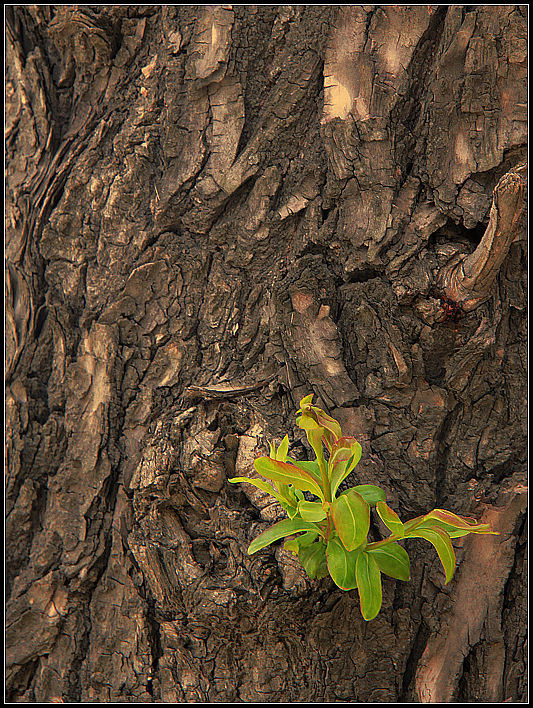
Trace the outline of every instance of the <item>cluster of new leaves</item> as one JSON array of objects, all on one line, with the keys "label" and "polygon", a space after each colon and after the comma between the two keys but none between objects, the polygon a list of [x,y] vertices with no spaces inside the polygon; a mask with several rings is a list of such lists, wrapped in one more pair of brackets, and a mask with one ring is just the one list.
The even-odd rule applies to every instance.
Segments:
[{"label": "cluster of new leaves", "polygon": [[[397,541],[410,538],[420,538],[430,542],[435,548],[444,568],[447,584],[453,576],[456,561],[451,539],[473,533],[492,533],[489,526],[444,510],[438,509],[404,523],[385,501],[385,492],[375,485],[357,485],[338,494],[339,486],[360,461],[362,450],[360,444],[352,437],[344,437],[338,422],[312,403],[312,394],[302,399],[296,422],[305,432],[315,455],[314,461],[297,461],[288,457],[289,440],[286,435],[277,449],[270,443],[270,455],[257,458],[254,462],[255,469],[264,479],[236,477],[228,481],[249,483],[273,496],[290,517],[275,524],[257,537],[249,546],[248,553],[252,554],[278,540],[290,536],[283,547],[295,554],[311,579],[322,578],[329,574],[338,587],[344,590],[358,589],[361,611],[365,620],[371,620],[378,614],[382,603],[381,573],[406,582],[410,577],[410,562],[407,552]],[[367,543],[371,507],[375,509],[391,534],[382,541]],[[310,501],[303,496],[306,491],[318,500]]]}]

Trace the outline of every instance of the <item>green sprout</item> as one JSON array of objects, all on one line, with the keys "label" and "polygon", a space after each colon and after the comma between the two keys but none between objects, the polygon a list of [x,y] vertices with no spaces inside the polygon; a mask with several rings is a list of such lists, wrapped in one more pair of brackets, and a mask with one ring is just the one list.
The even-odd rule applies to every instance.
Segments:
[{"label": "green sprout", "polygon": [[[277,449],[269,442],[270,454],[254,460],[254,468],[265,480],[238,476],[229,480],[233,483],[245,482],[253,485],[275,498],[287,513],[288,518],[278,522],[259,535],[249,546],[247,554],[252,554],[280,539],[290,536],[283,547],[296,555],[310,579],[318,579],[330,575],[335,584],[343,590],[358,589],[362,617],[368,621],[376,617],[382,606],[381,573],[403,581],[410,580],[410,561],[407,552],[398,542],[410,538],[424,539],[434,546],[444,568],[446,584],[453,578],[456,561],[451,539],[471,534],[493,534],[488,523],[478,523],[475,519],[461,517],[449,511],[437,509],[403,523],[395,511],[387,505],[385,492],[378,486],[367,484],[357,485],[339,493],[339,486],[360,461],[362,446],[352,437],[343,437],[340,423],[312,403],[312,394],[301,399],[296,422],[304,431],[315,454],[313,461],[297,461],[288,457],[289,440],[287,434]],[[374,508],[391,534],[379,542],[368,542],[370,508]],[[305,499],[304,492],[311,493],[318,501]],[[324,445],[328,452],[326,460]]]}]

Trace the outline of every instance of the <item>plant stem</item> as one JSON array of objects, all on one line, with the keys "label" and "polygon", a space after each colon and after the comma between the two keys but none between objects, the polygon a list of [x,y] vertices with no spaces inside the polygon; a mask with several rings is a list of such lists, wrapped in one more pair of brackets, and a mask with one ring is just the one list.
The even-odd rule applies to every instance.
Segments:
[{"label": "plant stem", "polygon": [[392,534],[388,537],[380,541],[370,543],[367,545],[365,550],[369,550],[382,547],[399,539],[403,538],[403,536],[396,534]]},{"label": "plant stem", "polygon": [[329,478],[328,479],[327,468],[324,459],[317,458],[321,474],[322,484],[325,496],[325,501],[332,503],[331,490],[331,486]]},{"label": "plant stem", "polygon": [[325,536],[325,537],[326,544],[329,538],[330,527],[331,517],[329,513],[328,512],[327,519],[327,524]]}]

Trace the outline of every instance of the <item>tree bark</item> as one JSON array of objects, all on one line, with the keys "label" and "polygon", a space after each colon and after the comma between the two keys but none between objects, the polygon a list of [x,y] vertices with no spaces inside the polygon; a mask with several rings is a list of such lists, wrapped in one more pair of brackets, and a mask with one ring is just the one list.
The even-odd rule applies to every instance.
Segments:
[{"label": "tree bark", "polygon": [[[42,6],[10,6],[6,12],[6,188],[7,696],[13,702],[333,702],[523,702],[526,698],[526,232],[525,200],[527,10],[523,6]],[[456,539],[458,570],[447,587],[437,556],[422,542],[411,541],[412,581],[385,580],[383,610],[368,624],[360,616],[357,591],[343,592],[328,578],[312,582],[280,544],[248,557],[248,543],[284,512],[260,493],[228,484],[227,477],[250,472],[253,459],[288,432],[292,457],[304,459],[310,451],[294,417],[300,398],[310,393],[363,445],[363,458],[347,482],[382,485],[392,506],[404,520],[438,507],[491,522],[500,535]],[[376,541],[382,532],[375,518],[371,530]]]}]

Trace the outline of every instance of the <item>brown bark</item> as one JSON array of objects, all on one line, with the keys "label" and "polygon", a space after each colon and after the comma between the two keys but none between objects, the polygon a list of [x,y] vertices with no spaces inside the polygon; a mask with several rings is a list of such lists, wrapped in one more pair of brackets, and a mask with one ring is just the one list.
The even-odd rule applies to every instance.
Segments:
[{"label": "brown bark", "polygon": [[[234,702],[410,701],[433,702],[526,700],[525,642],[526,284],[524,192],[526,144],[526,12],[523,6],[19,6],[6,9],[6,192],[7,692],[13,702]],[[342,592],[328,579],[313,582],[279,545],[248,557],[248,542],[283,513],[261,492],[227,484],[227,477],[249,473],[254,457],[267,451],[266,441],[288,433],[293,457],[310,454],[293,418],[300,398],[309,392],[361,442],[364,456],[348,482],[380,484],[402,519],[439,507],[491,521],[501,535],[457,540],[457,575],[447,587],[437,557],[421,542],[411,542],[412,581],[384,581],[384,610],[368,624],[360,616],[357,591]],[[463,304],[460,318],[446,321],[444,297]]]}]

